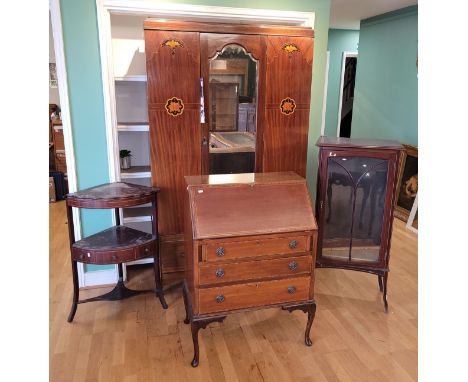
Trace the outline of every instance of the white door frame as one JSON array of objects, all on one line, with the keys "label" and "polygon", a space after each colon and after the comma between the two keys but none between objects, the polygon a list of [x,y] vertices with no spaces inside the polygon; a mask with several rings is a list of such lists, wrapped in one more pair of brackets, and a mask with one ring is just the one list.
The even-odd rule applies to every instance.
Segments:
[{"label": "white door frame", "polygon": [[[114,73],[112,58],[111,14],[143,16],[184,20],[227,22],[245,22],[263,24],[290,25],[314,27],[315,12],[301,12],[243,8],[237,8],[169,3],[162,3],[156,0],[96,0],[96,4],[102,80],[106,131],[108,167],[109,171],[109,182],[120,181],[119,162],[119,155],[115,90]],[[103,270],[102,277],[108,281],[109,270],[105,275]],[[113,225],[116,217],[112,215]],[[124,279],[126,276],[126,270],[124,266]],[[114,271],[117,276],[117,266]],[[93,278],[93,284],[98,283]]]},{"label": "white door frame", "polygon": [[337,132],[337,137],[340,137],[341,117],[342,106],[343,86],[346,62],[346,58],[351,57],[358,57],[358,52],[353,52],[343,51],[342,60],[341,72],[340,83],[339,104],[338,111]]},{"label": "white door frame", "polygon": [[[69,192],[77,192],[77,183],[75,159],[71,119],[69,103],[68,86],[62,27],[60,5],[60,0],[49,0],[49,10],[52,29],[55,59],[56,59],[56,66],[60,105],[63,130]],[[81,238],[81,224],[79,212],[76,208],[73,208],[73,212],[74,234],[77,241]],[[78,278],[80,287],[85,286],[84,277],[84,268],[82,263],[78,263]]]}]

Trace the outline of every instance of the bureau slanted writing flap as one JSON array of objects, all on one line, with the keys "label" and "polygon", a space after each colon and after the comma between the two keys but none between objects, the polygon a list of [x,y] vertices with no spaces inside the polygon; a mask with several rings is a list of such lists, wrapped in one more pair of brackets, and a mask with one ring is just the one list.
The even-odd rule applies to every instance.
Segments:
[{"label": "bureau slanted writing flap", "polygon": [[244,235],[252,235],[287,232],[316,230],[317,228],[305,179],[298,176],[285,176],[281,173],[277,173],[278,176],[267,175],[255,178],[256,174],[244,183],[235,181],[223,183],[216,179],[208,183],[203,181],[202,176],[197,184],[195,177],[187,179],[194,239],[205,239],[217,237],[230,237]]}]

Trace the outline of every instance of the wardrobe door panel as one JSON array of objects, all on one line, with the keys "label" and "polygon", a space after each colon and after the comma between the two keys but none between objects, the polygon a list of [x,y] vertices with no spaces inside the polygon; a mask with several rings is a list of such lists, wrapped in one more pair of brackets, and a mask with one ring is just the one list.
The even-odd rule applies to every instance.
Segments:
[{"label": "wardrobe door panel", "polygon": [[264,135],[264,142],[263,171],[294,171],[305,178],[306,166],[310,106],[313,48],[313,38],[305,37],[267,36],[267,47],[266,56],[267,60],[266,71],[266,117]]},{"label": "wardrobe door panel", "polygon": [[145,34],[148,86],[148,108],[150,128],[150,145],[152,184],[162,189],[159,195],[159,231],[163,236],[183,233],[184,176],[201,174],[200,92],[200,74],[199,33],[145,30]]}]

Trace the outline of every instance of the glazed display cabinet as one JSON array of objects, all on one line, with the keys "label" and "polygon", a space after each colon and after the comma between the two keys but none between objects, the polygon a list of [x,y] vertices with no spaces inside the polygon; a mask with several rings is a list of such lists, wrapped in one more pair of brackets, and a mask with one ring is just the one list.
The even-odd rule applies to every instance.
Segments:
[{"label": "glazed display cabinet", "polygon": [[396,189],[398,167],[402,145],[395,141],[339,138],[320,137],[317,143],[319,150],[319,166],[317,184],[316,215],[319,227],[317,267],[341,268],[371,273],[377,275],[386,311],[388,311],[387,292],[387,283],[389,268],[390,245]]}]

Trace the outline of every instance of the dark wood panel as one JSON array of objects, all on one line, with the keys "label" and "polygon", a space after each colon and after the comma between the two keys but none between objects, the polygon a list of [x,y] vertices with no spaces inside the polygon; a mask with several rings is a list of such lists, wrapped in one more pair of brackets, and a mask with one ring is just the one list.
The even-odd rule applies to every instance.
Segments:
[{"label": "dark wood panel", "polygon": [[164,111],[149,110],[150,132],[150,147],[152,183],[160,188],[159,201],[159,230],[162,235],[178,234],[183,232],[183,212],[185,187],[184,176],[201,174],[201,157],[199,127],[199,111],[185,111],[180,117],[172,117]]},{"label": "dark wood panel", "polygon": [[[199,174],[201,170],[200,99],[200,88],[199,79],[200,75],[199,34],[191,32],[151,31],[146,30],[145,36],[147,64],[150,137],[150,149],[152,180],[152,185],[157,185],[161,188],[159,210],[159,230],[162,235],[179,234],[183,232],[183,211],[185,191],[184,176]],[[184,102],[184,108],[181,114],[174,116],[168,113],[165,106],[168,98],[176,97]],[[175,41],[175,45],[166,42]]]},{"label": "dark wood panel", "polygon": [[172,20],[162,21],[159,19],[147,18],[144,23],[144,28],[150,30],[187,31],[192,31],[214,33],[234,33],[238,34],[271,35],[306,36],[313,37],[315,32],[309,27],[294,26],[274,25],[258,25],[234,23],[229,24],[202,22],[191,22]]},{"label": "dark wood panel", "polygon": [[[266,105],[263,153],[263,171],[294,171],[300,175],[305,177],[306,169],[309,122],[311,87],[313,50],[313,39],[304,37],[268,36],[266,56],[267,60],[266,75]],[[292,113],[285,114],[281,108],[282,101],[288,98],[292,99],[295,107]],[[285,48],[289,46],[290,50]]]},{"label": "dark wood panel", "polygon": [[255,279],[273,278],[305,274],[310,274],[310,268],[312,260],[312,256],[306,254],[305,256],[287,257],[264,260],[248,261],[224,263],[212,264],[214,263],[206,263],[200,264],[200,285],[205,285],[225,283],[229,282],[250,280]]},{"label": "dark wood panel", "polygon": [[309,117],[309,109],[297,110],[291,115],[285,115],[280,112],[279,109],[271,109],[266,111],[266,121],[264,137],[264,158],[263,169],[265,172],[276,171],[293,171],[302,177],[306,176],[307,151],[308,143]]},{"label": "dark wood panel", "polygon": [[[266,53],[267,63],[267,82],[266,103],[277,105],[278,111],[281,100],[287,97],[293,98],[297,104],[310,104],[311,81],[312,75],[313,39],[297,37],[293,38],[286,36],[268,36]],[[283,48],[289,44],[296,46],[298,50],[289,53]]]},{"label": "dark wood panel", "polygon": [[219,287],[208,288],[199,290],[199,304],[200,314],[204,314],[232,310],[285,302],[307,300],[309,297],[310,277],[300,277],[298,278],[289,278],[271,281],[263,281]]},{"label": "dark wood panel", "polygon": [[[200,89],[199,80],[200,74],[199,33],[191,32],[149,31],[145,31],[146,66],[147,72],[148,100],[148,104],[159,104],[163,107],[168,99],[174,96],[183,100],[185,105],[194,104],[199,106],[200,102]],[[173,46],[168,41],[177,41],[181,46]]]}]

